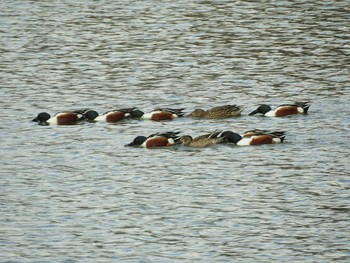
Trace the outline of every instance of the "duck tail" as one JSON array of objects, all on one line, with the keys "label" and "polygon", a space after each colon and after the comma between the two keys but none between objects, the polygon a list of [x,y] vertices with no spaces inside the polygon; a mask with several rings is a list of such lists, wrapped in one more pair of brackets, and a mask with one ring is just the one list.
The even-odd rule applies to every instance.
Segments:
[{"label": "duck tail", "polygon": [[284,134],[279,137],[281,141],[281,143],[283,143],[285,139],[286,135],[287,134]]},{"label": "duck tail", "polygon": [[212,139],[210,138],[217,138],[222,136],[219,136],[223,133],[222,132],[221,130],[215,130],[215,131],[209,134],[208,138]]},{"label": "duck tail", "polygon": [[286,132],[284,131],[275,131],[271,133],[270,133],[273,137],[278,138],[280,139],[282,143],[283,143],[286,136]]},{"label": "duck tail", "polygon": [[296,102],[295,105],[296,105],[303,108],[304,112],[304,114],[308,114],[308,110],[311,105],[309,102]]}]

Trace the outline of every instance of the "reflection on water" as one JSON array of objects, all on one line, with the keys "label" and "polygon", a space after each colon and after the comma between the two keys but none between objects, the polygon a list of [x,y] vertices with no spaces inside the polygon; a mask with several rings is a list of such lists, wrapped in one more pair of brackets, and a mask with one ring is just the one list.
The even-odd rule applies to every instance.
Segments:
[{"label": "reflection on water", "polygon": [[[312,3],[299,1],[262,2],[258,1],[141,1],[126,3],[122,1],[6,1],[1,3],[0,40],[1,150],[1,213],[0,240],[3,261],[78,261],[85,259],[96,261],[209,261],[279,262],[284,261],[323,262],[349,261],[349,181],[348,177],[349,91],[349,4],[345,1]],[[146,111],[158,106],[185,107],[188,113],[195,108],[206,108],[231,103],[244,105],[243,117],[220,120],[199,120],[183,118],[169,122],[127,121],[116,124],[95,123],[64,127],[38,126],[28,121],[42,111],[47,111],[52,114],[59,110],[89,107],[101,112],[114,108],[137,106]],[[287,130],[286,144],[257,147],[233,147],[221,145],[203,149],[189,149],[182,147],[152,150],[127,148],[122,146],[138,135],[148,135],[157,131],[180,130],[185,134],[197,135],[217,129],[229,129],[240,132],[254,128]],[[260,103],[279,104],[297,100],[311,101],[310,115],[275,119],[247,116]]]}]

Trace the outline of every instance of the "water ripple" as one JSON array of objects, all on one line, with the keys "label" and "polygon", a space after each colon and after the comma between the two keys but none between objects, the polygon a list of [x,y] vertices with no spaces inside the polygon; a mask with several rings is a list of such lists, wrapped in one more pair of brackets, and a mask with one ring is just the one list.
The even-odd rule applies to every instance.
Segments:
[{"label": "water ripple", "polygon": [[[349,91],[349,7],[346,1],[320,1],[316,3],[295,0],[274,2],[190,1],[135,1],[128,3],[117,1],[5,1],[1,3],[0,30],[0,90],[2,110],[0,114],[1,167],[0,206],[1,214],[0,241],[3,261],[81,261],[166,262],[221,261],[270,262],[349,262],[349,222],[348,136],[350,127]],[[186,113],[198,108],[208,108],[224,104],[241,104],[244,108],[242,117],[222,120],[202,120],[183,118],[168,122],[128,121],[115,124],[95,123],[61,127],[37,125],[29,121],[39,112],[47,111],[51,114],[61,110],[90,107],[102,112],[110,109],[137,106],[146,112],[156,107],[185,107]],[[253,128],[286,130],[287,135],[285,144],[254,147],[240,147],[221,145],[203,149],[189,149],[182,147],[149,150],[123,147],[137,135],[148,135],[159,131],[180,130],[184,134],[199,135],[219,128],[242,132]],[[260,102],[275,105],[298,100],[311,101],[310,115],[275,119],[247,116]]]}]

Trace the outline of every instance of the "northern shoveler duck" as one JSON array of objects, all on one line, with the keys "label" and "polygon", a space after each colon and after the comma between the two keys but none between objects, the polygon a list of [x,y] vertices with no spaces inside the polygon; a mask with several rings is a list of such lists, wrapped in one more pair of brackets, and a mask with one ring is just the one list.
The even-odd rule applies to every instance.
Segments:
[{"label": "northern shoveler duck", "polygon": [[167,108],[158,108],[149,113],[143,114],[142,117],[144,119],[149,119],[157,121],[166,120],[170,120],[178,117],[182,117],[184,114],[183,112],[184,108],[179,109]]},{"label": "northern shoveler duck", "polygon": [[198,109],[194,110],[191,114],[189,114],[190,117],[205,118],[213,118],[211,119],[220,118],[226,118],[230,117],[239,116],[241,113],[243,109],[239,106],[235,105],[225,105],[223,106],[218,106],[208,110]]},{"label": "northern shoveler duck", "polygon": [[279,106],[275,109],[274,110],[268,105],[264,104],[260,105],[257,109],[250,113],[249,115],[261,114],[265,116],[276,117],[280,117],[289,115],[300,114],[307,114],[308,110],[311,105],[307,102],[296,102],[293,104],[283,104]]},{"label": "northern shoveler duck", "polygon": [[205,147],[223,142],[225,138],[223,137],[217,137],[223,132],[219,131],[215,131],[211,133],[199,136],[195,138],[190,137],[192,136],[186,135],[181,137],[180,140],[182,144],[186,146],[195,147],[199,148],[200,147]]},{"label": "northern shoveler duck", "polygon": [[95,111],[91,110],[87,111],[83,114],[83,117],[87,118],[88,120],[101,121],[105,121],[110,123],[114,123],[124,119],[127,118],[137,118],[142,117],[139,114],[139,110],[135,108],[127,108],[125,109],[121,109],[108,111],[101,115],[100,115]]},{"label": "northern shoveler duck", "polygon": [[228,143],[232,143],[240,146],[251,145],[257,145],[268,144],[281,143],[284,141],[285,137],[286,136],[284,131],[269,131],[256,129],[254,130],[247,131],[240,135],[240,134],[230,131],[225,131],[223,132],[218,136],[224,138],[224,142]]},{"label": "northern shoveler duck", "polygon": [[149,136],[148,137],[144,136],[137,136],[131,143],[124,145],[127,146],[135,146],[149,148],[161,147],[172,146],[179,143],[180,136],[179,138],[178,134],[181,132],[167,132],[163,133],[156,133]]},{"label": "northern shoveler duck", "polygon": [[86,109],[82,110],[68,111],[58,113],[53,116],[45,112],[42,112],[37,115],[32,121],[33,121],[37,122],[42,125],[48,124],[65,125],[70,125],[75,124],[79,121],[86,119],[89,119],[89,116],[84,117],[84,113],[88,111],[90,111]]}]

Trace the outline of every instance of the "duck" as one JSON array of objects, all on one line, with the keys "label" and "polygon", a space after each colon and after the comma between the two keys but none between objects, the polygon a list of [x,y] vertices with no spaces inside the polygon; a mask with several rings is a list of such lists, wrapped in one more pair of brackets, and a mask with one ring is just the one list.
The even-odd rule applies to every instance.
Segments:
[{"label": "duck", "polygon": [[223,132],[219,131],[214,131],[214,132],[207,134],[203,135],[193,138],[189,135],[182,136],[180,139],[180,142],[185,146],[194,147],[198,148],[205,147],[220,143],[224,141],[225,139],[225,137],[217,137]]},{"label": "duck", "polygon": [[115,123],[121,120],[128,118],[140,118],[143,114],[141,111],[136,108],[127,108],[123,109],[111,110],[106,112],[101,115],[99,115],[96,111],[92,110],[86,111],[83,115],[86,119],[96,121],[103,121],[111,123]]},{"label": "duck", "polygon": [[234,144],[239,146],[254,145],[270,144],[279,143],[283,143],[286,136],[286,132],[282,131],[271,131],[256,129],[252,130],[250,130],[243,133],[244,134],[240,134],[230,131],[224,131],[218,136],[222,138],[223,138],[225,143],[229,143]]},{"label": "duck", "polygon": [[141,118],[144,119],[148,119],[156,121],[167,120],[171,120],[175,118],[184,116],[184,111],[183,113],[184,108],[177,109],[171,108],[158,108],[156,109],[155,109],[151,112],[143,114]]},{"label": "duck", "polygon": [[190,117],[203,118],[217,119],[224,118],[232,117],[241,115],[242,110],[243,110],[241,106],[233,105],[222,105],[224,106],[220,106],[214,107],[208,110],[199,109],[195,109],[192,113],[189,114]]},{"label": "duck", "polygon": [[311,105],[309,102],[296,102],[293,104],[284,104],[280,105],[274,109],[272,109],[270,105],[264,104],[262,104],[255,110],[248,114],[250,115],[261,114],[265,116],[274,117],[279,117],[297,114],[308,114],[308,110]]},{"label": "duck", "polygon": [[42,112],[37,115],[37,116],[31,121],[36,122],[42,125],[47,125],[51,124],[60,125],[71,125],[75,124],[80,121],[91,118],[89,117],[91,116],[85,116],[86,111],[87,112],[91,110],[87,109],[78,109],[80,110],[68,111],[59,112],[52,116],[46,112]]},{"label": "duck", "polygon": [[180,136],[179,138],[178,134],[181,132],[176,132],[170,131],[172,132],[161,132],[149,135],[148,137],[144,136],[139,136],[135,137],[133,141],[131,143],[124,145],[127,146],[131,146],[149,148],[164,147],[173,146],[179,143]]}]

